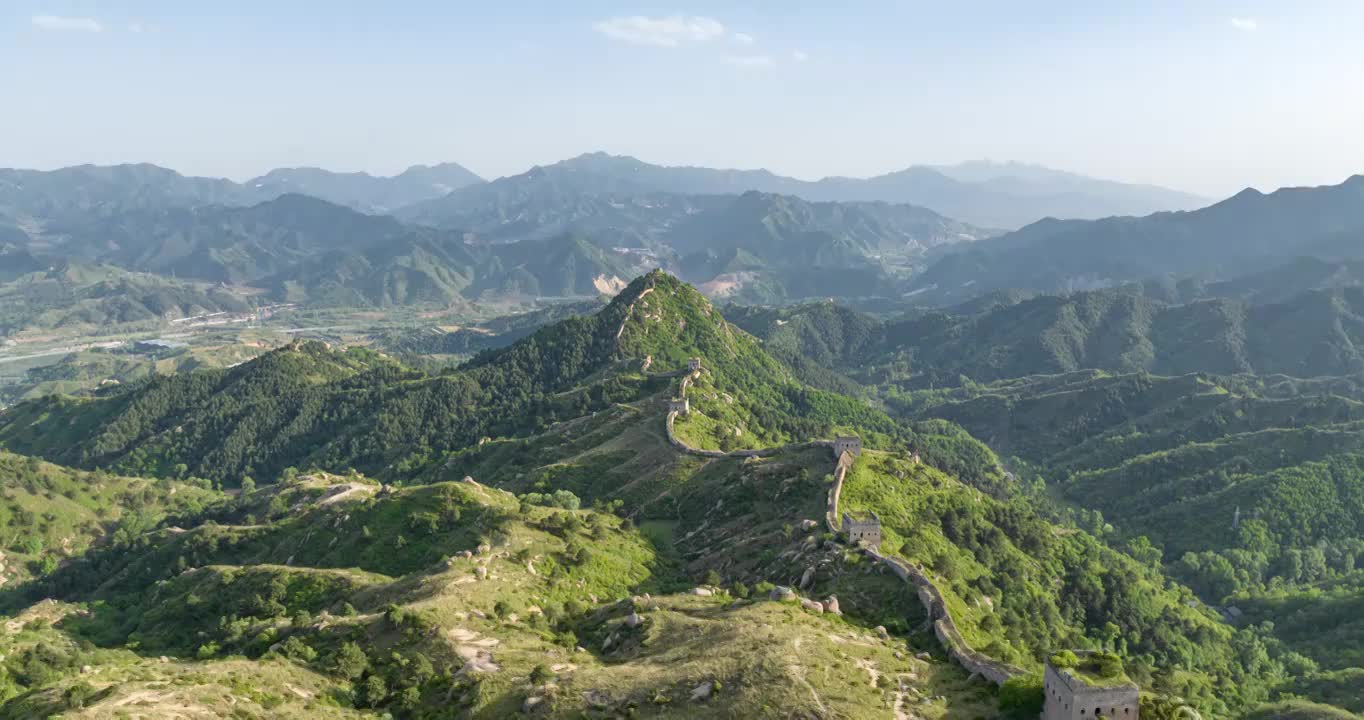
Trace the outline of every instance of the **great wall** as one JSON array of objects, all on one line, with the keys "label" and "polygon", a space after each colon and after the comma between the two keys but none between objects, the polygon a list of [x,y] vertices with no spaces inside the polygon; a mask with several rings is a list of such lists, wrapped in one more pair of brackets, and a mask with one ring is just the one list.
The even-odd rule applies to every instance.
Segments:
[{"label": "great wall", "polygon": [[[1026,675],[1027,671],[1012,665],[995,660],[971,648],[959,631],[941,592],[922,568],[898,558],[880,554],[875,548],[863,547],[862,551],[868,556],[888,567],[893,574],[917,587],[917,596],[934,628],[935,635],[949,656],[965,669],[984,678],[997,685],[1002,685],[1011,678]],[[665,422],[668,441],[679,450],[688,454],[711,458],[734,458],[769,457],[781,453],[820,447],[835,449],[836,441],[815,441],[758,449],[750,449],[726,452],[692,447],[681,440],[675,433],[675,421],[680,411],[671,404]],[[825,520],[830,531],[836,535],[841,531],[839,520],[839,501],[844,481],[855,460],[855,453],[845,451],[838,454],[828,495]],[[704,370],[694,362],[691,370],[681,371],[678,400],[686,400],[689,387]],[[679,373],[666,373],[675,377]]]}]

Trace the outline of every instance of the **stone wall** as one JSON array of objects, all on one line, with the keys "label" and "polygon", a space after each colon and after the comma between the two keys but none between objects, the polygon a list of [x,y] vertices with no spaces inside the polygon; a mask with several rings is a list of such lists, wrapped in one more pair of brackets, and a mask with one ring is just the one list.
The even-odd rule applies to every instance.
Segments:
[{"label": "stone wall", "polygon": [[[770,457],[786,452],[797,451],[819,447],[832,447],[831,441],[813,441],[759,449],[746,449],[727,452],[723,451],[697,448],[688,445],[676,436],[674,425],[678,412],[670,410],[666,417],[665,424],[667,439],[677,449],[691,455],[713,458],[729,458]],[[678,398],[684,398],[693,380],[697,378],[702,370],[685,373],[680,384]]]},{"label": "stone wall", "polygon": [[972,649],[958,631],[944,598],[934,583],[922,569],[900,559],[882,555],[874,550],[866,549],[866,554],[884,564],[898,577],[917,586],[918,600],[933,623],[936,637],[953,660],[970,672],[977,674],[1000,686],[1010,678],[1027,674],[1024,670],[995,660]]},{"label": "stone wall", "polygon": [[838,512],[838,505],[842,487],[847,473],[853,463],[852,455],[846,453],[839,456],[834,472],[833,482],[829,491],[826,512],[826,522],[831,532],[837,534],[841,529]]},{"label": "stone wall", "polygon": [[[992,659],[971,649],[959,632],[940,592],[929,577],[919,568],[900,559],[882,555],[873,549],[867,548],[863,552],[885,565],[901,579],[916,586],[919,599],[929,617],[934,623],[935,634],[950,657],[970,672],[977,674],[1000,686],[1011,677],[1027,674],[1024,670]],[[785,452],[821,447],[834,448],[833,441],[814,441],[771,448],[728,452],[695,448],[684,443],[676,436],[674,426],[677,412],[671,410],[666,417],[665,424],[668,441],[679,450],[692,455],[714,458],[739,457],[766,457]],[[840,531],[838,504],[845,478],[854,461],[852,453],[845,452],[838,457],[834,472],[834,480],[829,491],[826,512],[826,522],[830,531],[836,534]],[[684,397],[692,382],[701,371],[686,373],[681,382],[678,397]]]},{"label": "stone wall", "polygon": [[636,303],[655,289],[651,285],[643,290],[635,300],[628,306],[625,316],[615,337],[618,344],[631,316]]}]

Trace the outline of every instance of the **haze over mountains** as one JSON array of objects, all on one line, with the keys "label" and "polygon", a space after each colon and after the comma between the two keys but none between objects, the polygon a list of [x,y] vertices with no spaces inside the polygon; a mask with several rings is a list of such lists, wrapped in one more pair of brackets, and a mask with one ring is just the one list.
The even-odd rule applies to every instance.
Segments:
[{"label": "haze over mountains", "polygon": [[[304,168],[276,170],[245,183],[185,176],[152,165],[82,166],[48,172],[0,170],[0,237],[14,266],[11,277],[61,258],[192,280],[264,287],[275,300],[388,305],[421,302],[440,303],[487,292],[586,296],[621,284],[647,266],[669,267],[715,296],[774,302],[821,296],[898,298],[927,305],[956,303],[1000,289],[1048,292],[1101,288],[1157,276],[1218,281],[1269,270],[1302,254],[1331,262],[1357,258],[1363,219],[1359,176],[1334,187],[1281,189],[1267,195],[1251,190],[1198,210],[1178,210],[1198,202],[1157,188],[1100,181],[1036,166],[985,162],[909,170],[864,180],[833,178],[809,183],[758,171],[656,166],[627,157],[593,153],[486,182],[454,163],[415,167],[389,178]],[[1017,202],[1035,216],[1059,198],[1091,203],[1071,206],[1070,219],[1042,219],[1011,233],[988,229],[938,209],[988,202],[995,212]],[[568,268],[558,273],[514,245],[532,239]],[[1149,215],[1081,219],[1087,214],[1141,210],[1152,206],[1166,209]],[[305,196],[328,201],[314,204],[285,198]]]},{"label": "haze over mountains", "polygon": [[[534,183],[567,183],[579,190],[597,194],[635,194],[653,192],[692,194],[728,194],[752,190],[797,196],[809,201],[880,202],[918,205],[979,227],[1016,228],[1046,217],[1097,218],[1112,215],[1140,215],[1162,210],[1192,209],[1207,204],[1206,199],[1168,189],[1103,181],[1035,166],[1015,164],[971,163],[949,167],[918,166],[871,178],[830,177],[812,182],[779,176],[765,170],[723,170],[695,167],[662,167],[628,157],[591,153],[492,182],[508,187],[525,187]],[[425,203],[403,213],[407,218],[439,221],[453,217],[482,194],[471,192]]]},{"label": "haze over mountains", "polygon": [[[829,177],[818,181],[802,181],[761,170],[731,170],[653,165],[627,156],[612,156],[598,151],[492,181],[501,186],[491,194],[500,198],[528,192],[517,189],[549,181],[589,195],[637,195],[655,192],[690,195],[739,194],[750,190],[797,196],[810,201],[860,201],[918,205],[981,227],[1014,228],[1048,217],[1084,219],[1194,208],[1207,204],[1206,198],[1162,188],[1100,180],[1032,165],[983,161],[950,166],[918,166],[872,178]],[[152,165],[78,166],[52,171],[0,170],[0,207],[27,209],[76,201],[63,194],[77,193],[87,203],[111,202],[135,190],[135,195],[121,200],[138,204],[250,204],[291,192],[307,194],[367,212],[393,212],[405,207],[404,218],[437,220],[455,216],[490,193],[470,193],[441,202],[436,199],[483,182],[481,178],[456,163],[418,165],[390,178],[361,173],[338,173],[316,168],[280,168],[240,184],[221,179],[186,177]]]}]

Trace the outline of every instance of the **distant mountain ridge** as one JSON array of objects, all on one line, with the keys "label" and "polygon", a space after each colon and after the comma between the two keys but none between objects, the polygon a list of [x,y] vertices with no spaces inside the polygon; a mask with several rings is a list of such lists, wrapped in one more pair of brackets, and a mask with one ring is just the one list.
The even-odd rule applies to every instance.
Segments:
[{"label": "distant mountain ridge", "polygon": [[385,213],[407,205],[442,196],[458,189],[485,182],[482,178],[457,163],[448,162],[432,166],[415,165],[396,175],[389,177],[376,176],[363,172],[339,173],[313,167],[281,168],[247,181],[245,185],[268,195],[299,193],[310,195],[366,212]]},{"label": "distant mountain ridge", "polygon": [[289,194],[248,207],[214,205],[202,207],[141,210],[88,222],[51,241],[44,255],[67,257],[189,280],[266,288],[275,300],[349,306],[392,306],[419,303],[448,304],[484,292],[563,296],[590,296],[610,290],[637,271],[637,259],[605,251],[572,234],[548,237],[526,245],[479,246],[466,243],[464,233],[406,225],[389,216],[369,215],[306,195]]},{"label": "distant mountain ridge", "polygon": [[[1168,189],[1098,180],[1032,166],[1029,173],[993,175],[986,180],[953,178],[951,169],[919,166],[870,178],[828,177],[813,182],[780,176],[766,170],[742,170],[659,166],[630,157],[594,152],[492,181],[491,185],[514,186],[549,179],[584,192],[626,194],[657,192],[692,194],[737,194],[749,191],[793,195],[809,201],[882,202],[917,205],[977,226],[1016,228],[1046,217],[1081,218],[1146,214],[1162,210],[1192,209],[1207,204],[1204,198]],[[455,193],[451,196],[416,205],[402,214],[409,219],[449,217],[470,204],[477,193]],[[1015,165],[1004,165],[1000,172],[1013,172]],[[971,178],[983,175],[977,166]]]},{"label": "distant mountain ridge", "polygon": [[66,223],[133,210],[191,208],[213,205],[251,205],[291,193],[306,194],[366,212],[386,212],[398,207],[436,197],[483,180],[455,162],[432,166],[416,165],[393,177],[378,177],[365,173],[340,173],[314,168],[280,168],[241,184],[227,179],[189,176],[150,163],[103,166],[79,165],[48,171],[0,168],[0,219],[32,218],[62,227]]},{"label": "distant mountain ridge", "polygon": [[1195,211],[1158,213],[1144,217],[1116,217],[1093,221],[1048,219],[942,258],[916,281],[916,287],[938,303],[949,303],[994,290],[1012,288],[1044,291],[1089,289],[1163,275],[1207,275],[1227,277],[1264,269],[1304,254],[1332,260],[1364,257],[1364,176],[1357,175],[1336,186],[1284,188],[1268,194],[1248,189],[1220,203]]}]

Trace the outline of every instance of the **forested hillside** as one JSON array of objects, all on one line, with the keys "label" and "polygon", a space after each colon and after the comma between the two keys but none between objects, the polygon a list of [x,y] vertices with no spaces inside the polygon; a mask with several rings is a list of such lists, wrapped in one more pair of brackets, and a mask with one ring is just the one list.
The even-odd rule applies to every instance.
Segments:
[{"label": "forested hillside", "polygon": [[735,321],[761,335],[788,358],[803,356],[829,367],[845,370],[861,382],[913,388],[956,386],[967,380],[983,382],[1037,374],[1055,374],[1090,368],[1118,372],[1146,371],[1166,375],[1198,372],[1280,374],[1303,378],[1364,372],[1364,289],[1359,285],[1303,292],[1283,301],[1263,304],[1213,297],[1182,302],[1176,290],[1157,285],[1134,285],[1107,290],[974,303],[951,310],[922,311],[882,322],[827,304],[768,311],[742,310]]},{"label": "forested hillside", "polygon": [[[107,650],[63,655],[59,667],[100,663],[92,689],[76,692],[78,674],[60,670],[15,678],[13,707],[67,709],[74,703],[118,703],[131,692],[107,681],[139,666],[130,649],[199,664],[211,678],[239,655],[253,661],[243,672],[267,689],[284,669],[310,674],[295,687],[339,686],[338,707],[423,718],[452,702],[477,717],[497,717],[527,706],[565,717],[591,706],[689,717],[769,705],[835,708],[854,717],[891,711],[914,696],[931,718],[998,714],[997,693],[946,662],[911,586],[821,529],[834,462],[826,446],[799,444],[852,431],[867,445],[843,481],[843,507],[882,514],[886,551],[925,568],[950,604],[965,643],[1029,674],[1059,645],[1124,652],[1129,673],[1166,702],[1177,696],[1211,714],[1231,713],[1268,699],[1310,662],[1260,627],[1233,628],[1154,564],[1107,547],[1114,530],[1051,524],[1013,484],[989,449],[942,419],[898,422],[861,399],[811,388],[691,288],[666,274],[652,272],[593,315],[561,320],[449,372],[428,376],[366,351],[298,344],[229,370],[163,377],[92,400],[51,399],[22,403],[0,415],[0,443],[74,464],[216,480],[243,491],[237,499],[179,511],[156,531],[117,535],[113,542],[0,596],[12,613],[45,596],[75,605],[40,605],[60,622],[28,630],[39,643],[86,639]],[[663,427],[667,404],[690,357],[703,360],[675,435],[695,448],[764,448],[764,457],[701,457],[678,446]],[[214,701],[179,690],[147,700],[209,706]],[[835,595],[839,615],[812,600]],[[670,676],[648,670],[663,661]]]},{"label": "forested hillside", "polygon": [[1236,626],[1273,628],[1274,638],[1298,654],[1292,680],[1279,685],[1279,692],[1306,694],[1359,712],[1364,706],[1347,688],[1359,672],[1359,661],[1335,641],[1311,642],[1307,628],[1335,628],[1342,638],[1352,633],[1350,608],[1356,599],[1364,528],[1364,433],[1364,383],[1353,351],[1359,287],[1311,291],[1274,304],[1210,298],[1178,305],[1180,292],[1207,293],[1209,288],[1170,288],[1159,285],[1024,299],[1007,298],[884,322],[828,303],[784,310],[749,309],[730,313],[797,373],[876,397],[896,416],[907,419],[943,419],[959,425],[1003,456],[1018,493],[1046,513],[1088,529],[1150,567],[1163,567]]}]

